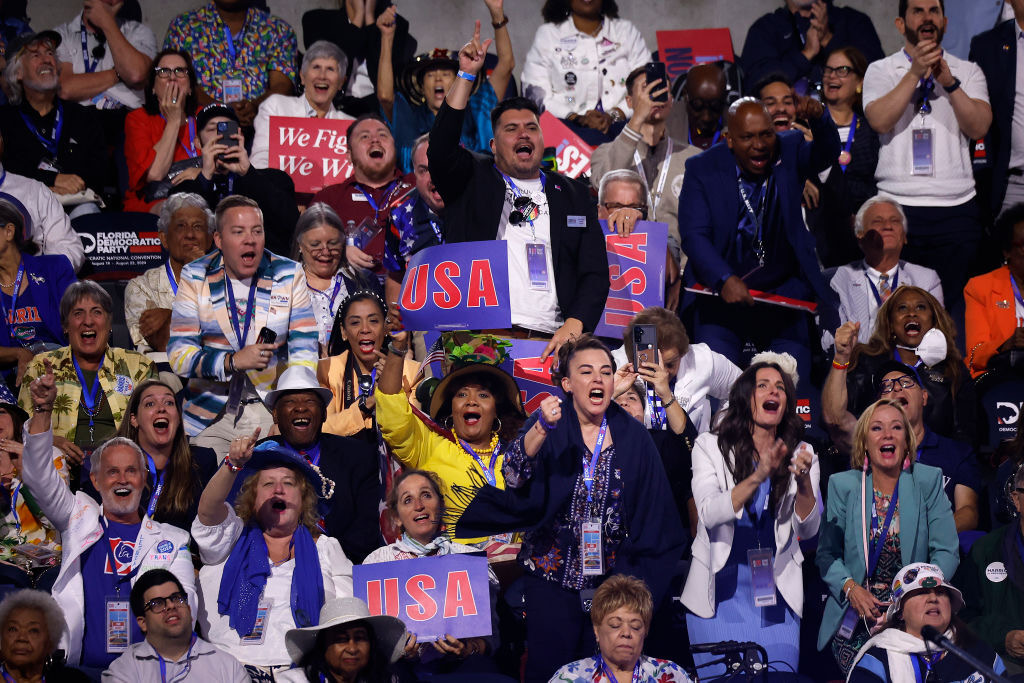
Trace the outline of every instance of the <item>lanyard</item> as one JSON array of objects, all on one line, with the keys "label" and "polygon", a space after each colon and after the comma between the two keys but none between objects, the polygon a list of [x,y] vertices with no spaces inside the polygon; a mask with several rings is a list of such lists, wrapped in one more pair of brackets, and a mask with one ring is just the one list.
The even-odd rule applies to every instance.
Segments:
[{"label": "lanyard", "polygon": [[[359,191],[363,194],[367,201],[377,214],[380,210],[380,208],[371,193],[367,192],[362,186],[357,184],[356,186]],[[387,197],[395,187],[399,181],[396,179],[391,182],[385,189],[381,196]]]},{"label": "lanyard", "polygon": [[[227,46],[228,55],[232,66],[235,66],[237,59],[237,50],[234,43],[234,37],[226,23],[224,23],[224,33]],[[244,45],[244,38],[247,26],[247,21],[238,36],[239,42]]]},{"label": "lanyard", "polygon": [[646,387],[648,403],[651,407],[651,425],[653,429],[664,430],[667,428],[667,413],[663,406],[660,398],[654,390],[652,385]]},{"label": "lanyard", "polygon": [[[919,110],[923,120],[925,115],[931,112],[931,106],[929,100],[929,93],[932,92],[934,85],[934,76],[919,79],[918,89],[921,90],[921,105]],[[903,52],[909,62],[913,63],[913,59],[904,48]]]},{"label": "lanyard", "polygon": [[1024,298],[1011,272],[1010,276],[1010,280],[1015,299],[1024,308]]},{"label": "lanyard", "polygon": [[169,259],[165,263],[165,268],[167,276],[173,292],[176,295],[178,291],[178,284],[171,267]]},{"label": "lanyard", "polygon": [[[245,346],[245,342],[247,338],[251,322],[254,317],[254,303],[258,273],[257,271],[252,277],[244,319],[244,327],[241,326],[238,317],[238,313],[233,292],[233,286],[229,279],[227,282],[227,292],[229,303],[229,313],[232,325],[239,343],[239,350]],[[224,278],[227,280],[226,273]]]},{"label": "lanyard", "polygon": [[161,678],[161,683],[175,683],[187,677],[190,671],[191,665],[191,653],[194,646],[197,641],[197,635],[193,633],[188,651],[186,655],[186,663],[184,669],[176,675],[168,682],[166,675],[166,664],[164,659],[159,652],[156,653],[160,664]]},{"label": "lanyard", "polygon": [[[104,546],[110,565],[115,577],[115,591],[119,597],[120,591],[120,585],[131,580],[135,576],[140,567],[133,567],[129,573],[125,575],[120,575],[117,568],[118,566],[109,538],[109,532],[105,518],[101,516],[100,521],[104,531],[104,535],[101,540]],[[132,564],[134,564],[135,554],[138,548],[133,548],[133,553]]]},{"label": "lanyard", "polygon": [[[944,653],[942,651],[926,656],[917,653],[913,656],[918,660],[913,667],[917,683],[926,683],[929,679],[932,669],[941,659]],[[922,680],[920,668],[921,663],[924,665],[926,670],[924,678]]]},{"label": "lanyard", "polygon": [[[720,139],[722,131],[720,127],[719,129],[717,129],[713,138],[710,146],[714,146],[718,141]],[[692,137],[692,133],[688,126],[688,144],[692,146],[693,144]]]},{"label": "lanyard", "polygon": [[857,125],[857,115],[855,112],[850,126],[846,141],[843,148],[843,152],[845,155],[846,163],[840,161],[839,166],[844,174],[851,159],[850,152],[854,138]]},{"label": "lanyard", "polygon": [[1024,536],[1023,538],[1020,531],[1019,526],[1016,532],[1016,546],[1022,563],[1024,563]]},{"label": "lanyard", "polygon": [[[609,668],[604,660],[602,655],[599,652],[595,657],[595,662],[596,668],[603,672],[604,675],[613,683],[618,683],[618,680]],[[632,683],[639,683],[641,679],[641,666],[639,658],[634,667],[632,678]]]},{"label": "lanyard", "polygon": [[769,180],[766,179],[764,185],[764,193],[759,208],[759,213],[755,212],[748,195],[743,186],[741,177],[737,177],[738,188],[746,210],[757,228],[757,236],[753,245],[754,254],[758,259],[760,267],[763,267],[765,263],[765,255],[763,239],[763,220],[766,207],[769,190],[768,186]]},{"label": "lanyard", "polygon": [[11,512],[15,522],[16,532],[20,535],[21,528],[20,517],[17,511],[17,498],[23,483],[19,482],[15,488],[11,498]]},{"label": "lanyard", "polygon": [[[0,664],[0,672],[3,676],[5,683],[17,683],[15,680],[7,670],[5,664]],[[46,680],[44,675],[40,683],[45,683]]]},{"label": "lanyard", "polygon": [[587,499],[588,503],[592,502],[592,491],[594,480],[594,471],[601,453],[603,444],[607,430],[607,418],[604,416],[599,430],[591,458],[588,462],[584,457],[583,464],[583,481],[587,491]]},{"label": "lanyard", "polygon": [[13,287],[11,298],[11,308],[9,313],[3,305],[2,297],[0,297],[0,308],[2,308],[5,319],[9,326],[13,327],[14,323],[14,316],[16,312],[16,303],[23,278],[25,267],[23,259],[19,265]]},{"label": "lanyard", "polygon": [[319,440],[315,444],[304,449],[298,449],[285,442],[284,445],[293,452],[299,455],[312,465],[314,466],[318,466],[321,454]]},{"label": "lanyard", "polygon": [[[878,563],[898,502],[898,485],[898,480],[894,489],[879,537],[871,551],[866,579],[870,579]],[[874,496],[872,496],[871,507],[871,526],[872,534],[877,529],[878,519],[876,506],[874,500]]]},{"label": "lanyard", "polygon": [[[198,154],[195,147],[196,131],[196,125],[195,118],[189,115],[186,120],[186,124],[188,128],[188,145],[181,141],[180,134],[178,140],[179,144],[186,153],[187,158],[195,158]],[[166,119],[162,113],[160,116],[166,123]]]},{"label": "lanyard", "polygon": [[152,518],[154,513],[164,484],[164,480],[166,473],[166,468],[158,474],[153,457],[144,451],[147,459],[148,468],[152,479],[154,483],[154,487],[147,510],[147,517]]},{"label": "lanyard", "polygon": [[[516,197],[526,194],[514,181],[514,180],[495,166],[495,170],[497,170]],[[541,170],[539,173],[542,191],[546,189],[546,174]]]},{"label": "lanyard", "polygon": [[100,387],[99,374],[105,360],[105,353],[98,365],[91,390],[87,388],[84,376],[79,364],[72,352],[72,361],[81,385],[82,393],[82,402],[89,417],[90,438],[90,442],[94,442],[93,434],[94,420],[94,416],[98,413],[98,409],[100,394]]},{"label": "lanyard", "polygon": [[[866,278],[868,282],[869,286],[878,306],[882,305],[881,297],[879,292],[873,281],[873,279],[870,275],[866,273]],[[895,291],[898,286],[899,269],[898,265],[895,273],[894,273],[890,287],[890,292]]]},{"label": "lanyard", "polygon": [[[334,306],[337,297],[340,291],[342,281],[336,274],[334,287],[332,292],[329,296],[329,304],[328,308],[332,315],[335,311]],[[328,296],[326,290],[320,290],[308,284],[307,280],[307,287],[313,292]]]},{"label": "lanyard", "polygon": [[489,485],[496,486],[495,465],[499,449],[497,444],[491,453],[490,462],[486,466],[479,455],[465,440],[460,438],[459,442],[463,449],[475,460],[482,470]]},{"label": "lanyard", "polygon": [[769,482],[767,491],[764,497],[764,503],[762,507],[761,512],[753,521],[759,550],[762,547],[761,538],[766,527],[773,517],[769,514],[769,510],[771,495],[771,486]]},{"label": "lanyard", "polygon": [[27,127],[33,132],[39,142],[45,147],[47,151],[52,157],[56,158],[58,151],[58,145],[62,130],[64,121],[63,116],[63,106],[58,99],[56,106],[55,123],[50,138],[43,136],[39,129],[27,115],[24,111],[18,110]]},{"label": "lanyard", "polygon": [[81,32],[81,44],[84,68],[87,73],[94,73],[98,65],[99,59],[89,60],[88,41],[88,35],[85,24],[84,19],[83,19],[80,26]]},{"label": "lanyard", "polygon": [[642,166],[642,161],[638,150],[634,150],[634,162],[637,172],[640,176],[643,182],[653,210],[650,220],[656,220],[658,203],[660,203],[669,168],[671,155],[673,150],[673,141],[671,137],[667,137],[666,142],[666,149],[661,169],[654,194],[652,193]]}]

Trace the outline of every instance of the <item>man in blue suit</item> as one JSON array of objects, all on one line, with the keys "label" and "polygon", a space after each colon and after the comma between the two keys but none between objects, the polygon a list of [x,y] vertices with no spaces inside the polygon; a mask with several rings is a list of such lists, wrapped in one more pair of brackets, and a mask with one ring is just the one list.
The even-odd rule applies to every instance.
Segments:
[{"label": "man in blue suit", "polygon": [[727,145],[718,145],[688,160],[679,202],[679,229],[684,251],[688,256],[686,284],[700,283],[720,296],[698,296],[695,313],[695,337],[738,364],[746,343],[794,355],[802,378],[809,378],[810,344],[806,315],[798,311],[762,304],[755,305],[750,288],[800,299],[818,301],[822,325],[833,329],[838,319],[836,313],[837,299],[820,272],[813,239],[804,224],[800,208],[803,184],[810,174],[829,168],[841,151],[837,131],[818,101],[801,99],[799,117],[809,121],[814,142],[807,142],[797,130],[776,133],[763,103],[747,97],[730,106],[725,134]]}]

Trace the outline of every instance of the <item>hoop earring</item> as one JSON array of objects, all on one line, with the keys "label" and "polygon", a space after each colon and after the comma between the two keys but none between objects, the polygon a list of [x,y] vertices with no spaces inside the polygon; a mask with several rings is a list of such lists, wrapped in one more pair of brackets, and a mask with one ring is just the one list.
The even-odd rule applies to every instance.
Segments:
[{"label": "hoop earring", "polygon": [[492,431],[500,434],[502,427],[502,423],[499,416],[494,419],[497,421],[497,427],[492,429]]},{"label": "hoop earring", "polygon": [[450,431],[454,431],[453,426],[453,416],[449,414],[442,423],[444,427]]}]

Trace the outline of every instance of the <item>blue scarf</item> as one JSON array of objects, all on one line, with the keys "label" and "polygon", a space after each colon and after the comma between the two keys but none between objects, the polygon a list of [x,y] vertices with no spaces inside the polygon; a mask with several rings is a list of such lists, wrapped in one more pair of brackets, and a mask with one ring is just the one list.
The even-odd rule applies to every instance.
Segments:
[{"label": "blue scarf", "polygon": [[[246,526],[224,565],[217,602],[219,615],[229,615],[229,625],[242,637],[251,633],[255,624],[260,599],[271,571],[267,546],[261,529],[255,523]],[[301,628],[318,624],[320,609],[325,601],[324,589],[320,563],[315,543],[308,529],[300,524],[293,535],[295,562],[291,584],[291,610],[296,627]]]}]

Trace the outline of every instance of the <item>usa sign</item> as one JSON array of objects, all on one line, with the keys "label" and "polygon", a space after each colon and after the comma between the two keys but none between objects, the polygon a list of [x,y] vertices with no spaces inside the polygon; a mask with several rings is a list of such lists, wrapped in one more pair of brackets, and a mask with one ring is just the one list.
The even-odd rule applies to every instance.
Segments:
[{"label": "usa sign", "polygon": [[296,193],[314,193],[327,186],[342,182],[352,174],[352,167],[348,156],[347,135],[351,120],[339,120],[312,118],[271,116],[269,131],[269,167],[284,171],[293,179]]},{"label": "usa sign", "polygon": [[605,221],[601,221],[605,236],[609,269],[610,287],[605,309],[595,331],[598,336],[620,338],[625,328],[636,314],[646,307],[663,305],[667,241],[667,224],[647,221],[638,222],[630,237],[620,237]]},{"label": "usa sign", "polygon": [[400,303],[405,327],[410,330],[473,330],[511,327],[507,253],[507,244],[503,241],[482,241],[439,245],[418,251],[410,260],[401,290]]},{"label": "usa sign", "polygon": [[520,390],[523,405],[527,414],[532,414],[544,399],[552,395],[563,397],[562,389],[555,385],[551,375],[552,368],[556,358],[553,354],[543,360],[539,359],[548,342],[511,339],[510,359],[500,366],[514,378]]},{"label": "usa sign", "polygon": [[577,178],[589,171],[593,148],[588,145],[562,121],[548,112],[544,112],[539,119],[545,146],[554,147],[556,156],[558,172],[572,178]]},{"label": "usa sign", "polygon": [[446,634],[459,638],[490,636],[492,631],[487,558],[481,555],[456,554],[353,566],[354,595],[366,602],[371,616],[386,614],[401,619],[420,642],[439,640]]}]

